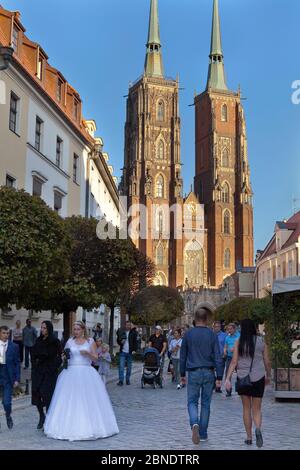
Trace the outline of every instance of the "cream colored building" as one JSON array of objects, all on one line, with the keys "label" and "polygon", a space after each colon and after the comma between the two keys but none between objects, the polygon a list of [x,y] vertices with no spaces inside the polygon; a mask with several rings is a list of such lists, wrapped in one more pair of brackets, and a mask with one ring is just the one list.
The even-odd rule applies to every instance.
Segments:
[{"label": "cream colored building", "polygon": [[256,261],[255,282],[255,294],[257,298],[261,298],[265,296],[272,290],[273,282],[277,280],[299,276],[300,272],[300,252],[299,248],[300,238],[300,212],[296,212],[290,219],[282,221],[276,222],[274,234],[264,250],[258,252]]},{"label": "cream colored building", "polygon": [[[25,190],[29,193],[43,198],[48,205],[63,217],[78,215],[100,218],[104,217],[115,225],[119,226],[119,199],[116,180],[107,153],[103,152],[103,140],[96,136],[96,123],[92,120],[85,120],[82,115],[82,103],[79,93],[67,82],[62,73],[49,64],[47,54],[41,46],[27,37],[18,12],[12,12],[0,7],[0,46],[12,47],[14,51],[12,62],[8,69],[0,72],[0,186],[6,185]],[[5,322],[11,328],[17,319],[21,319],[24,326],[26,316],[31,316],[35,327],[39,327],[42,319],[53,319],[56,323],[55,327],[58,331],[62,330],[61,316],[57,317],[48,312],[37,313],[13,310],[1,313],[1,323]],[[79,308],[78,317],[84,315]],[[94,322],[95,314],[90,321]]]}]

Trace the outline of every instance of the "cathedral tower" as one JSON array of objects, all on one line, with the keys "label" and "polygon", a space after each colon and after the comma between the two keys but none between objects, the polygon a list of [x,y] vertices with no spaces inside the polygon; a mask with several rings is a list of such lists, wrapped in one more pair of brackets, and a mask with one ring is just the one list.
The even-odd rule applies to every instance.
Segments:
[{"label": "cathedral tower", "polygon": [[[169,209],[173,204],[183,205],[180,154],[180,131],[179,100],[178,95],[179,85],[177,80],[166,78],[164,73],[159,26],[158,9],[158,0],[151,0],[148,38],[146,46],[146,57],[143,75],[130,87],[127,102],[127,112],[125,128],[125,146],[124,165],[122,183],[122,193],[128,197],[128,208],[135,204],[143,204],[146,208],[148,225],[146,226],[142,218],[139,220],[141,235],[132,238],[136,245],[141,251],[155,262],[157,270],[156,283],[174,287],[183,284],[183,253],[182,240],[174,237],[174,221],[172,215],[169,225],[167,221]],[[169,238],[164,235],[169,231]]]},{"label": "cathedral tower", "polygon": [[237,268],[253,266],[253,221],[252,192],[250,180],[250,171],[248,162],[246,128],[240,90],[236,92],[229,90],[226,83],[221,37],[218,0],[214,0],[209,71],[206,90],[195,98],[196,165],[195,169],[194,190],[200,200],[205,206],[205,220],[208,233],[207,249],[208,269],[208,283],[213,286],[219,286],[223,281],[224,277],[233,273]]}]

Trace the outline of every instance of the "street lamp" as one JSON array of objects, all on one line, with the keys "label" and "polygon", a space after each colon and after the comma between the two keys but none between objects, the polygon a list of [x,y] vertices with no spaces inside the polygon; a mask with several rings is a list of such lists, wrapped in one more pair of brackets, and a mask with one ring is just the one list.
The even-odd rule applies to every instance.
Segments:
[{"label": "street lamp", "polygon": [[0,71],[8,68],[12,60],[12,58],[14,50],[13,48],[9,47],[0,46]]}]

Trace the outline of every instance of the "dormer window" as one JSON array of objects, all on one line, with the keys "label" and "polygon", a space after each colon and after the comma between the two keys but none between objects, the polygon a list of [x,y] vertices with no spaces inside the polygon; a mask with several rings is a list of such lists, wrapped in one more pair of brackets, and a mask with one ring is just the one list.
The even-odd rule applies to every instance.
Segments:
[{"label": "dormer window", "polygon": [[12,38],[12,48],[13,48],[15,53],[18,54],[19,44],[19,29],[14,25],[13,29]]},{"label": "dormer window", "polygon": [[39,55],[37,67],[37,75],[38,79],[42,81],[43,77],[43,59],[42,55]]},{"label": "dormer window", "polygon": [[78,114],[79,104],[77,100],[75,98],[74,101],[74,106],[73,111],[75,120],[78,121]]},{"label": "dormer window", "polygon": [[57,101],[62,102],[63,90],[63,81],[59,78],[58,77],[57,86]]}]

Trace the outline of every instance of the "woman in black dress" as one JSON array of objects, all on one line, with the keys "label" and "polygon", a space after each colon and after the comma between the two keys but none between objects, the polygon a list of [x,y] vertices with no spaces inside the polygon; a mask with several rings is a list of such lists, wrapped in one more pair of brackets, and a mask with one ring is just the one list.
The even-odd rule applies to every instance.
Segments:
[{"label": "woman in black dress", "polygon": [[44,321],[41,326],[41,333],[32,349],[32,404],[36,406],[39,412],[40,419],[38,424],[37,429],[42,429],[44,424],[45,419],[44,406],[48,410],[54,391],[58,375],[58,370],[61,363],[61,343],[55,336],[53,332],[53,324],[49,321]]}]

